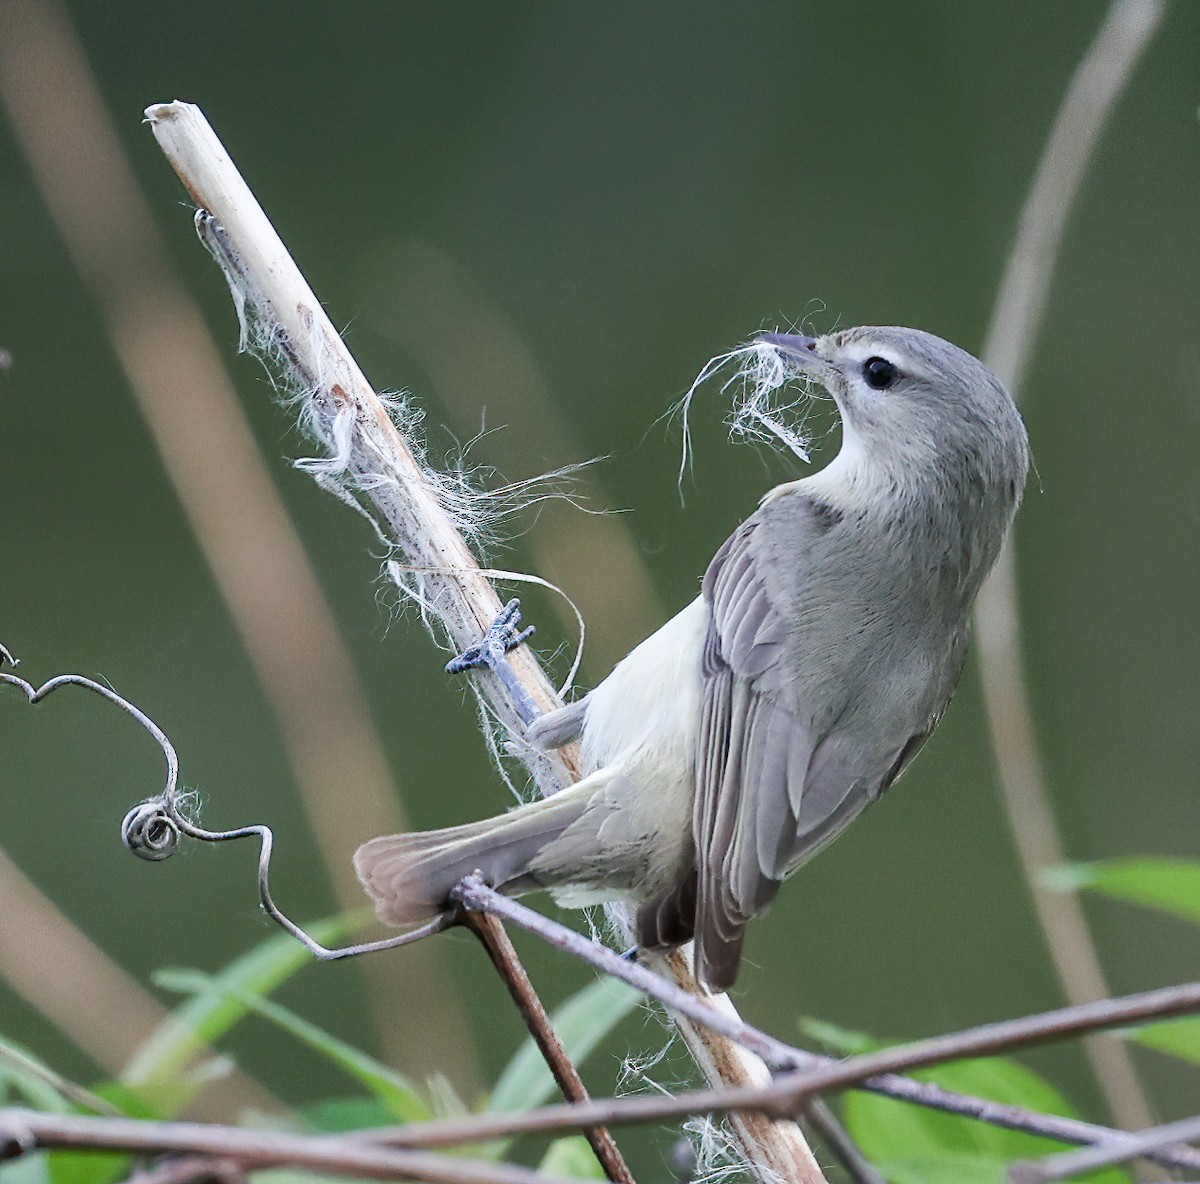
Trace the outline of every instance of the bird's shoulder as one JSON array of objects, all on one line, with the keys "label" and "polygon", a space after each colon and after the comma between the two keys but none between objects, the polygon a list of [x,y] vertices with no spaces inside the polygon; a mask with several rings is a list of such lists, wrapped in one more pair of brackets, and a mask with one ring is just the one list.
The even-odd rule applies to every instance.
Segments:
[{"label": "bird's shoulder", "polygon": [[803,491],[801,482],[792,487],[780,487],[787,491],[767,496],[757,510],[736,528],[717,551],[704,576],[703,592],[717,622],[727,613],[744,608],[748,597],[761,598],[779,610],[818,574],[825,573],[846,547],[847,537],[857,532],[857,518],[818,493]]},{"label": "bird's shoulder", "polygon": [[824,568],[821,541],[839,528],[843,515],[823,499],[798,492],[766,500],[722,544],[704,574],[702,593],[710,614],[704,665],[706,676],[719,667],[728,667],[739,677],[759,679],[777,664],[787,642],[789,607],[795,603],[812,572]]}]

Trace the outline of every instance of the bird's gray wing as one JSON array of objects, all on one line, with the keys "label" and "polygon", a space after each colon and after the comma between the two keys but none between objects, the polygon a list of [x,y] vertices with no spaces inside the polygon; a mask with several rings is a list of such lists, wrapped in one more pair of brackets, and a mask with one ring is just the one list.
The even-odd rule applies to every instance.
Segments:
[{"label": "bird's gray wing", "polygon": [[[792,494],[787,507],[771,504],[746,521],[718,551],[704,578],[704,594],[711,610],[703,657],[703,707],[698,742],[693,828],[697,872],[695,934],[698,967],[703,980],[715,989],[731,986],[739,964],[745,923],[770,903],[787,873],[834,837],[892,780],[891,755],[877,768],[864,768],[862,750],[827,721],[816,736],[812,705],[799,702],[794,679],[789,684],[785,598],[803,598],[803,571],[813,543],[832,526],[823,508]],[[790,574],[785,584],[778,578],[782,560]]]},{"label": "bird's gray wing", "polygon": [[773,899],[783,872],[782,859],[794,833],[798,804],[791,801],[788,786],[802,787],[812,748],[808,729],[782,699],[782,660],[786,639],[784,621],[769,593],[755,543],[761,523],[752,517],[725,542],[706,571],[703,591],[711,613],[701,662],[704,684],[696,766],[696,792],[693,819],[697,871],[696,946],[698,971],[710,987],[730,986],[740,962],[744,925]]}]

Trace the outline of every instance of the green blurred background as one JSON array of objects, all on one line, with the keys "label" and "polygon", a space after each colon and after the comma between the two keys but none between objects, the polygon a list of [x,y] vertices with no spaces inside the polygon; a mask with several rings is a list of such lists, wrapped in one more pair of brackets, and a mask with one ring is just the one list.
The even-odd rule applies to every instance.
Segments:
[{"label": "green blurred background", "polygon": [[[591,520],[551,509],[495,561],[558,579],[590,617],[584,686],[690,596],[714,548],[788,467],[723,441],[723,399],[711,385],[695,401],[696,469],[682,509],[675,488],[679,432],[655,422],[708,360],[767,324],[911,323],[978,350],[1021,201],[1061,93],[1107,8],[1101,3],[454,4],[214,2],[197,9],[74,1],[69,14],[184,286],[204,311],[358,668],[408,817],[419,827],[466,821],[509,801],[478,739],[471,705],[412,616],[394,621],[371,528],[288,466],[307,450],[251,359],[233,357],[237,332],[222,279],[194,238],[184,194],[140,118],[148,103],[182,97],[203,107],[374,382],[415,393],[435,455],[486,426],[520,425],[485,437],[471,454],[515,480],[585,456],[612,454],[589,478],[592,503],[629,510],[601,528],[645,569],[604,586],[577,547]],[[1038,469],[1018,525],[1024,641],[1052,792],[1072,859],[1127,853],[1200,854],[1195,808],[1200,706],[1197,596],[1200,423],[1196,222],[1200,8],[1179,3],[1170,12],[1105,135],[1068,234],[1024,402]],[[315,919],[336,907],[276,724],[115,357],[102,316],[67,255],[8,121],[0,120],[0,340],[13,362],[0,376],[0,503],[4,572],[0,636],[35,679],[69,669],[108,678],[168,729],[212,826],[268,820],[279,836],[277,893],[292,915]],[[1002,815],[973,666],[943,726],[902,786],[792,882],[752,934],[736,997],[748,1018],[789,1039],[804,1013],[888,1036],[928,1034],[1061,1002]],[[251,851],[203,848],[156,867],[131,860],[116,840],[123,810],[158,785],[153,747],[104,705],[78,695],[32,711],[0,701],[0,833],[5,851],[62,911],[140,980],[165,964],[217,967],[267,933],[254,908]],[[467,1018],[435,1033],[459,1082],[490,1080],[521,1036],[508,999],[467,936],[438,938],[439,999]],[[1198,976],[1191,933],[1151,914],[1088,902],[1103,960],[1117,992]],[[359,968],[314,965],[286,990],[289,1004],[352,1041],[380,1048]],[[281,1038],[248,1024],[230,1044],[244,1065],[293,1101],[331,1093],[327,1072]],[[69,1073],[101,1072],[0,981],[0,1027]],[[1195,1107],[1195,1081],[1147,1052],[1138,1057],[1164,1118]],[[1097,1117],[1104,1116],[1077,1048],[1033,1057]],[[655,1024],[633,1022],[590,1069],[596,1089],[610,1089],[621,1050],[660,1042]],[[535,982],[556,1001],[586,976],[525,942]],[[429,1028],[405,1001],[385,1047],[415,1076],[431,1069],[404,1032]],[[551,601],[529,596],[544,651],[571,638]],[[364,834],[343,834],[332,857],[343,862]],[[329,798],[349,801],[356,789],[333,780]],[[404,979],[405,950],[388,972]]]}]

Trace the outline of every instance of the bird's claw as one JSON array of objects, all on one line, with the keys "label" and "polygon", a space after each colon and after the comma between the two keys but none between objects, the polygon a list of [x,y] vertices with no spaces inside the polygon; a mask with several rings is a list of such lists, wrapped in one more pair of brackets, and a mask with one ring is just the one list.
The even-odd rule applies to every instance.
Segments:
[{"label": "bird's claw", "polygon": [[520,598],[513,598],[502,609],[479,642],[469,647],[446,664],[445,669],[447,673],[454,674],[473,668],[486,668],[495,670],[506,654],[525,642],[536,630],[536,626],[530,625],[521,629]]}]

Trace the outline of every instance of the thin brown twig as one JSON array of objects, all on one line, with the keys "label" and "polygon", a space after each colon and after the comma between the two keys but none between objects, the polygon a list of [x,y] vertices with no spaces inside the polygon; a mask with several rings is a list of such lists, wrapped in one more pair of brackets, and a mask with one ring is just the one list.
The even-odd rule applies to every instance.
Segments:
[{"label": "thin brown twig", "polygon": [[[1027,1131],[1070,1140],[1107,1142],[1121,1139],[1123,1134],[1067,1120],[939,1091],[934,1087],[900,1078],[880,1079],[869,1086],[890,1095]],[[670,992],[675,992],[684,1007],[694,1006],[694,1000],[674,984],[641,967],[631,965],[608,950],[508,899],[504,898],[472,876],[460,886],[460,893],[480,906],[511,914],[524,925],[621,977],[628,978],[655,997],[671,999]],[[832,1065],[837,1063],[794,1049],[741,1023],[736,1014],[722,1013],[719,996],[699,1018],[707,1025],[722,1025],[733,1039],[754,1044],[777,1066]],[[108,689],[78,676],[60,676],[38,689],[6,673],[0,677],[20,685],[32,703],[41,700],[56,686],[80,682],[115,702],[142,722],[162,744],[169,771],[168,783],[173,785],[177,776],[177,759],[168,738],[137,708]],[[1192,1164],[1177,1152],[1157,1155],[1165,1162]]]},{"label": "thin brown twig", "polygon": [[[873,1087],[880,1077],[970,1057],[987,1056],[1102,1030],[1200,1011],[1200,982],[1070,1007],[973,1028],[830,1063],[809,1070],[782,1074],[766,1087],[689,1091],[672,1096],[608,1099],[585,1104],[549,1106],[515,1115],[491,1115],[372,1131],[370,1136],[398,1146],[426,1146],[485,1140],[520,1134],[545,1133],[592,1124],[618,1125],[665,1120],[696,1114],[713,1114],[747,1110],[775,1117],[793,1117],[810,1097],[855,1086]],[[1125,1132],[1111,1131],[1101,1135],[1117,1142],[1134,1137]]]},{"label": "thin brown twig", "polygon": [[[1036,344],[1064,231],[1107,119],[1166,11],[1164,0],[1116,0],[1075,72],[1060,105],[1022,211],[985,339],[982,357],[1019,401]],[[1066,862],[1064,845],[1057,825],[1037,739],[1022,653],[1015,549],[1011,541],[979,596],[976,613],[976,640],[984,699],[1007,813],[1024,875],[1032,894],[1035,911],[1066,999],[1073,1004],[1106,997],[1109,990],[1082,905],[1074,894],[1051,892],[1040,883],[1041,870]],[[1121,1126],[1144,1127],[1152,1121],[1149,1106],[1127,1046],[1109,1037],[1086,1041],[1084,1047],[1113,1117]]]},{"label": "thin brown twig", "polygon": [[[860,1086],[892,1097],[1014,1129],[1071,1142],[1094,1143],[1125,1139],[1126,1132],[958,1094],[896,1075],[893,1069],[926,1064],[931,1053],[936,1061],[999,1052],[1022,1045],[1169,1014],[1181,1014],[1200,1009],[1200,984],[1188,984],[1118,1000],[1107,1000],[992,1025],[888,1050],[886,1055],[912,1057],[912,1063],[873,1072]],[[697,1025],[714,1028],[729,1040],[745,1045],[774,1068],[845,1074],[854,1062],[840,1062],[790,1046],[713,1006],[682,991],[674,983],[489,888],[477,875],[460,882],[454,896],[466,907],[493,912],[659,1000],[666,1008],[683,1012]],[[399,1144],[439,1146],[447,1136],[461,1142],[480,1137],[476,1125],[459,1129],[441,1123],[393,1132]],[[1155,1157],[1179,1166],[1200,1167],[1200,1154],[1184,1148]]]},{"label": "thin brown twig", "polygon": [[[463,921],[480,940],[511,996],[529,1032],[566,1099],[571,1102],[588,1102],[590,1096],[578,1071],[556,1031],[502,922],[493,915],[477,912],[466,912]],[[612,1184],[635,1184],[632,1174],[610,1132],[604,1126],[584,1127],[583,1132]]]},{"label": "thin brown twig", "polygon": [[469,910],[488,913],[500,917],[537,936],[556,948],[580,958],[614,977],[621,979],[664,1005],[668,1010],[747,1048],[774,1069],[788,1064],[789,1047],[715,1006],[711,997],[697,996],[685,990],[672,980],[618,954],[610,948],[548,918],[487,885],[480,873],[476,872],[460,881],[451,894],[453,899]]},{"label": "thin brown twig", "polygon": [[251,1169],[283,1165],[362,1178],[414,1180],[436,1184],[564,1184],[568,1182],[521,1167],[368,1144],[345,1136],[308,1136],[219,1125],[89,1117],[8,1108],[0,1109],[0,1160],[12,1158],[40,1149],[76,1149],[121,1151],[135,1153],[185,1153],[235,1160]]}]

